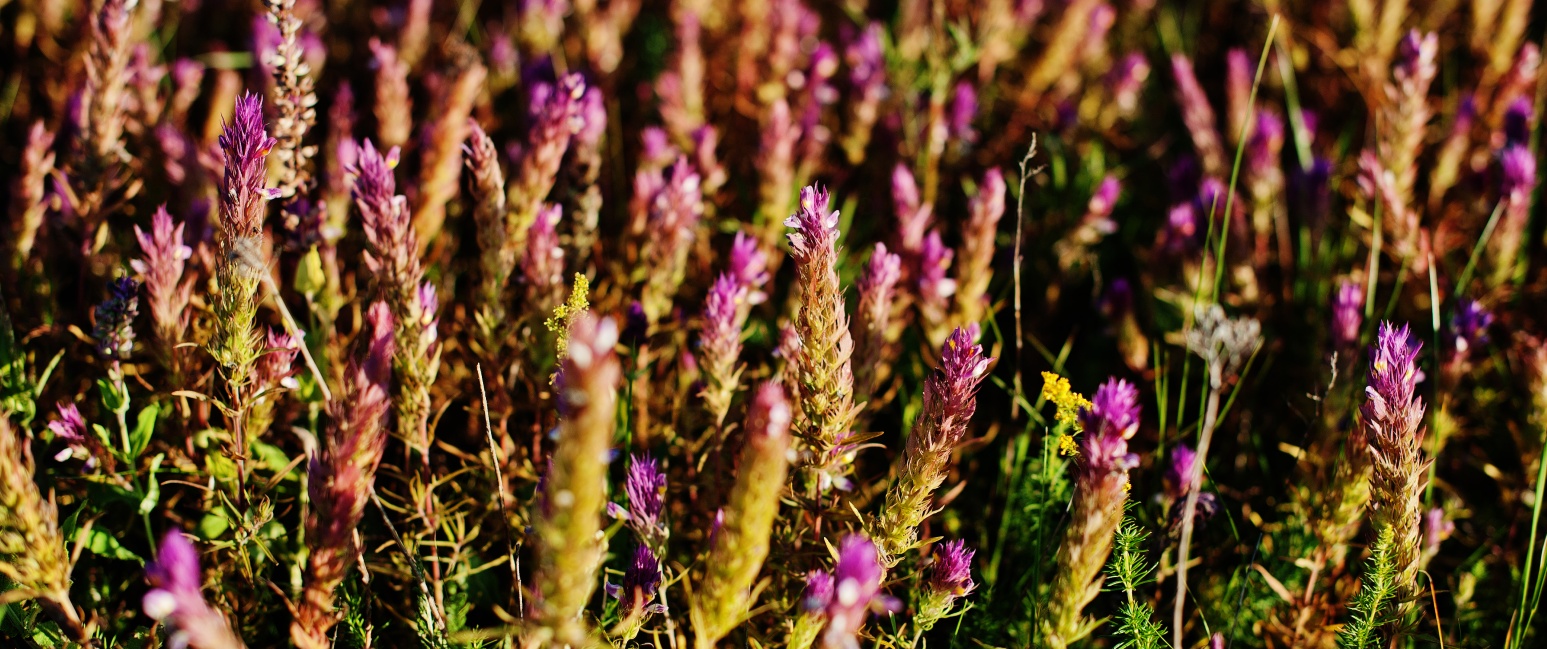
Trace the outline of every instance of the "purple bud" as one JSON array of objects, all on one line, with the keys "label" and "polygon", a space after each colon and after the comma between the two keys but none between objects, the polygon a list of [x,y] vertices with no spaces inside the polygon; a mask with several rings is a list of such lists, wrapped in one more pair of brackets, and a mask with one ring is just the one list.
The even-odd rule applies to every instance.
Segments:
[{"label": "purple bud", "polygon": [[1452,347],[1457,355],[1465,355],[1475,348],[1486,345],[1489,341],[1488,330],[1494,319],[1493,314],[1474,301],[1466,298],[1460,298],[1452,315],[1448,332]]},{"label": "purple bud", "polygon": [[1351,349],[1358,342],[1362,325],[1362,313],[1364,298],[1364,292],[1359,284],[1350,280],[1344,280],[1339,285],[1333,301],[1332,336],[1335,347],[1340,350]]},{"label": "purple bud", "polygon": [[943,304],[945,300],[955,293],[956,285],[955,280],[949,278],[948,274],[954,255],[952,250],[944,244],[938,230],[931,230],[924,239],[920,255],[920,264],[918,282],[918,287],[921,298],[926,304],[937,303]]},{"label": "purple bud", "polygon": [[1536,158],[1527,146],[1520,144],[1506,146],[1500,155],[1500,193],[1511,202],[1528,202],[1537,182]]},{"label": "purple bud", "polygon": [[937,547],[934,553],[934,562],[930,572],[928,584],[929,588],[941,593],[947,593],[954,597],[965,596],[974,590],[976,585],[971,578],[970,569],[975,550],[965,547],[963,540],[956,540]]},{"label": "purple bud", "polygon": [[138,313],[138,282],[128,277],[121,277],[109,283],[107,297],[94,310],[95,327],[93,336],[97,341],[99,353],[108,358],[127,359],[132,351],[135,338],[133,322]]},{"label": "purple bud", "polygon": [[759,304],[767,300],[767,296],[763,289],[771,278],[767,270],[767,256],[760,248],[757,239],[742,232],[737,232],[732,247],[728,272],[734,277],[739,285],[747,290],[746,300],[750,304]]},{"label": "purple bud", "polygon": [[1507,107],[1504,118],[1504,130],[1506,145],[1518,145],[1528,143],[1534,120],[1534,109],[1530,98],[1522,97],[1513,102]]},{"label": "purple bud", "polygon": [[972,125],[978,111],[978,100],[976,90],[970,82],[963,80],[956,85],[951,102],[949,116],[949,130],[951,137],[966,143],[974,143],[977,139],[977,134]]},{"label": "purple bud", "polygon": [[1173,500],[1180,500],[1197,487],[1193,477],[1196,468],[1197,454],[1192,448],[1184,444],[1180,444],[1171,450],[1171,461],[1165,476],[1165,485],[1166,495]]},{"label": "purple bud", "polygon": [[804,610],[815,613],[824,613],[832,601],[834,586],[832,574],[826,571],[811,571],[806,576],[802,602]]},{"label": "purple bud", "polygon": [[799,264],[804,259],[812,259],[834,248],[839,235],[838,226],[839,213],[835,210],[829,212],[830,196],[827,190],[814,185],[801,188],[799,209],[782,223],[793,230],[786,236]]}]

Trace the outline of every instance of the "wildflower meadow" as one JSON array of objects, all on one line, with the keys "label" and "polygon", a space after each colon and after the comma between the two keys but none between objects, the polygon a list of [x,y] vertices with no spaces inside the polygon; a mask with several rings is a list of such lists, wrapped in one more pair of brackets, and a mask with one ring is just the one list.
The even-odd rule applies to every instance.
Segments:
[{"label": "wildflower meadow", "polygon": [[1547,15],[1529,0],[0,0],[0,560],[0,648],[1063,649],[1523,649],[1547,645],[1547,520],[1547,224],[1536,217]]}]

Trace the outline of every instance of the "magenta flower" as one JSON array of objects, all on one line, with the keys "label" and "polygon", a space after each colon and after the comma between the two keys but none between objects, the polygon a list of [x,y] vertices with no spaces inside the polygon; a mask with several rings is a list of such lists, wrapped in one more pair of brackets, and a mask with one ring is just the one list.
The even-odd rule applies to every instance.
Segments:
[{"label": "magenta flower", "polygon": [[814,570],[807,573],[802,601],[802,606],[805,611],[812,613],[824,613],[832,600],[834,587],[833,576],[829,571]]},{"label": "magenta flower", "polygon": [[745,318],[742,314],[746,312],[747,290],[731,273],[722,273],[711,287],[704,306],[702,331],[700,335],[700,349],[704,358],[704,390],[700,393],[717,425],[723,423],[739,383],[740,372],[737,366],[741,350],[741,336]]},{"label": "magenta flower", "polygon": [[270,329],[267,333],[265,352],[256,360],[254,372],[255,382],[261,389],[270,390],[279,388],[294,389],[300,387],[294,376],[293,361],[298,353],[301,342],[292,335],[282,331]]},{"label": "magenta flower", "polygon": [[202,595],[202,579],[197,551],[181,532],[172,530],[164,537],[156,559],[146,565],[146,576],[153,588],[144,595],[142,607],[147,616],[166,624],[170,631],[169,646],[175,649],[235,649],[243,646],[232,632],[223,616],[207,604]]},{"label": "magenta flower", "polygon": [[1126,471],[1138,465],[1138,456],[1128,452],[1127,442],[1137,431],[1140,409],[1136,387],[1124,380],[1112,378],[1099,387],[1092,399],[1092,405],[1081,410],[1080,417],[1084,433],[1080,440],[1082,454],[1086,461],[1085,470],[1092,474]]},{"label": "magenta flower", "polygon": [[944,244],[938,230],[930,230],[924,241],[919,255],[916,279],[916,288],[919,299],[919,309],[926,332],[932,345],[939,345],[948,331],[951,300],[957,289],[956,280],[948,276],[955,253]]},{"label": "magenta flower", "polygon": [[[895,609],[895,601],[879,592],[884,573],[876,546],[869,539],[859,535],[849,535],[840,542],[837,561],[831,576],[831,595],[826,605],[827,627],[821,640],[825,649],[852,649],[858,647],[857,634],[871,611]],[[808,579],[808,592],[812,583]]]},{"label": "magenta flower", "polygon": [[58,418],[48,423],[47,427],[54,435],[57,440],[65,443],[67,447],[55,456],[55,460],[62,462],[74,458],[85,459],[84,468],[89,471],[98,466],[97,447],[101,445],[90,433],[84,420],[75,403],[71,402],[62,402],[56,405]]}]

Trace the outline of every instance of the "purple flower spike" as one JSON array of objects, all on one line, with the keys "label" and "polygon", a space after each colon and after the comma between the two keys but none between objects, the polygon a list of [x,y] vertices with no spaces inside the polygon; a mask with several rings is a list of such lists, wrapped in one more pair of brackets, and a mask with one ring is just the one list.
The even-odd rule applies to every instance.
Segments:
[{"label": "purple flower spike", "polygon": [[1388,322],[1382,322],[1377,337],[1377,341],[1370,351],[1369,377],[1366,392],[1368,400],[1361,408],[1361,413],[1375,435],[1395,437],[1416,436],[1424,408],[1421,400],[1416,395],[1416,387],[1425,377],[1415,361],[1423,343],[1411,337],[1408,326],[1397,327]]},{"label": "purple flower spike", "polygon": [[111,282],[108,287],[108,295],[94,310],[95,327],[94,336],[98,344],[98,352],[107,358],[127,359],[132,351],[135,338],[132,322],[138,314],[138,282],[128,277],[122,277]]},{"label": "purple flower spike", "polygon": [[1333,300],[1332,339],[1337,350],[1347,350],[1352,348],[1358,343],[1362,322],[1362,313],[1364,298],[1364,291],[1358,283],[1345,279],[1339,286]]},{"label": "purple flower spike", "polygon": [[1489,342],[1488,329],[1494,321],[1494,315],[1475,301],[1462,297],[1458,302],[1451,319],[1449,333],[1453,348],[1458,355],[1465,355],[1475,348],[1485,345]]},{"label": "purple flower spike", "polygon": [[268,153],[277,143],[276,139],[268,136],[263,123],[263,102],[260,96],[247,93],[236,100],[233,122],[224,125],[224,130],[218,141],[226,159],[222,189],[222,198],[220,219],[228,236],[255,236],[262,232],[266,200],[279,197],[279,189],[264,188],[267,172],[266,162]]},{"label": "purple flower spike", "polygon": [[829,210],[830,196],[827,190],[814,185],[801,188],[799,209],[786,219],[783,224],[795,230],[787,235],[789,242],[799,264],[801,259],[813,259],[834,249],[839,235],[838,225],[839,213],[835,210]]},{"label": "purple flower spike", "polygon": [[667,485],[665,474],[661,471],[658,462],[647,453],[642,455],[634,455],[628,468],[624,489],[627,498],[630,523],[641,536],[651,540],[663,539],[665,532],[665,526],[661,518],[664,510],[664,497]]},{"label": "purple flower spike", "polygon": [[970,569],[975,550],[965,547],[963,540],[955,540],[938,547],[935,552],[935,560],[929,576],[929,587],[937,592],[948,593],[957,597],[964,596],[972,592],[976,585],[971,578]]}]

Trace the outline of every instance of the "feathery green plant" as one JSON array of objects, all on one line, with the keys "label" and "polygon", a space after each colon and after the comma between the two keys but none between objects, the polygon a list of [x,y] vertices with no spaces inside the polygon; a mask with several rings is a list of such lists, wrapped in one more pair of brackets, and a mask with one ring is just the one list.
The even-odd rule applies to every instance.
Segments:
[{"label": "feathery green plant", "polygon": [[1393,559],[1394,529],[1388,526],[1381,530],[1372,552],[1368,570],[1362,578],[1359,592],[1347,606],[1353,615],[1337,638],[1339,649],[1365,649],[1381,645],[1376,633],[1385,621],[1383,613],[1387,604],[1395,595],[1397,588],[1397,567]]},{"label": "feathery green plant", "polygon": [[1134,517],[1131,504],[1114,537],[1114,548],[1107,570],[1126,597],[1118,613],[1116,633],[1122,639],[1116,649],[1158,649],[1169,646],[1165,640],[1166,629],[1154,616],[1154,610],[1152,606],[1137,599],[1134,592],[1150,581],[1156,566],[1146,559],[1144,549],[1150,534]]}]

